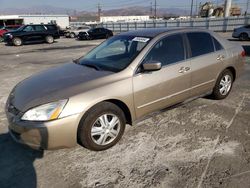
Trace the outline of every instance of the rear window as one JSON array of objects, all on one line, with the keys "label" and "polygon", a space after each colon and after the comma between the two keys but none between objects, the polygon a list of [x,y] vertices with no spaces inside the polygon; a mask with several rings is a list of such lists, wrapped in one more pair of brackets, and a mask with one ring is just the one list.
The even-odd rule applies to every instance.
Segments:
[{"label": "rear window", "polygon": [[189,41],[192,54],[192,57],[195,57],[206,54],[213,52],[214,52],[214,47],[212,39],[210,34],[208,33],[197,32],[193,32],[191,33],[187,33],[187,36]]}]

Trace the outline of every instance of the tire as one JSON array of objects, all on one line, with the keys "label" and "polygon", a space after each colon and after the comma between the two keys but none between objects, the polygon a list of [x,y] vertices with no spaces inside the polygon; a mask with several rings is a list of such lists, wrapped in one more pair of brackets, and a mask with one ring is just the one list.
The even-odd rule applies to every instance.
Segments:
[{"label": "tire", "polygon": [[[226,69],[220,75],[216,82],[216,84],[213,90],[212,97],[217,100],[225,99],[229,94],[231,91],[233,84],[234,78],[232,72],[230,70]],[[222,83],[224,82],[225,84]]]},{"label": "tire", "polygon": [[[125,130],[126,122],[125,116],[123,112],[119,107],[112,103],[108,102],[103,102],[96,105],[87,112],[82,119],[79,125],[78,130],[78,140],[79,144],[90,150],[97,151],[105,150],[115,145],[121,138]],[[105,116],[106,120],[109,124],[105,124]],[[112,120],[116,122],[111,125]]]},{"label": "tire", "polygon": [[75,38],[76,37],[75,33],[70,33],[69,36],[71,38]]},{"label": "tire", "polygon": [[51,35],[47,36],[46,37],[45,39],[46,43],[50,44],[54,43],[54,39],[53,36],[49,36]]},{"label": "tire", "polygon": [[3,37],[1,35],[0,38],[0,43],[4,41]]},{"label": "tire", "polygon": [[247,33],[241,33],[239,37],[239,38],[241,41],[245,41],[249,39],[249,37]]},{"label": "tire", "polygon": [[107,39],[111,37],[110,34],[106,34],[105,38]]},{"label": "tire", "polygon": [[21,46],[23,43],[22,39],[18,37],[14,37],[12,40],[13,45],[16,46]]}]

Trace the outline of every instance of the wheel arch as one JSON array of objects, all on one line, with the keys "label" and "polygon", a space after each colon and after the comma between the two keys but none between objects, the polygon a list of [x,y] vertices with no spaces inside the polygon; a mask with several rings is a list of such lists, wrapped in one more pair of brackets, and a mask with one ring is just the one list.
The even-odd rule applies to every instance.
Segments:
[{"label": "wheel arch", "polygon": [[236,69],[232,66],[228,66],[230,67],[226,67],[223,71],[227,69],[231,71],[233,75],[233,81],[235,81],[236,77]]}]

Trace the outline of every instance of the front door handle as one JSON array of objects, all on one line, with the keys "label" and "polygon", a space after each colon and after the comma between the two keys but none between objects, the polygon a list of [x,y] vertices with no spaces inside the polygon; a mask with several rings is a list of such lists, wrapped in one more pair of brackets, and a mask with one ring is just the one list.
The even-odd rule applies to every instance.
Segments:
[{"label": "front door handle", "polygon": [[179,73],[184,73],[190,70],[190,67],[182,67],[179,69]]}]

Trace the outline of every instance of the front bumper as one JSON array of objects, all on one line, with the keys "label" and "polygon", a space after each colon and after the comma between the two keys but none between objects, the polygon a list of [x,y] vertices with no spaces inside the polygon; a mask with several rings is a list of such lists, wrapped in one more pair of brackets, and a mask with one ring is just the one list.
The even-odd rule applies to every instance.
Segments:
[{"label": "front bumper", "polygon": [[77,130],[80,119],[79,114],[74,115],[66,117],[61,119],[45,122],[35,122],[23,121],[19,118],[8,112],[6,112],[9,124],[9,132],[12,137],[16,142],[24,144],[36,149],[53,149],[68,148],[77,145]]}]

